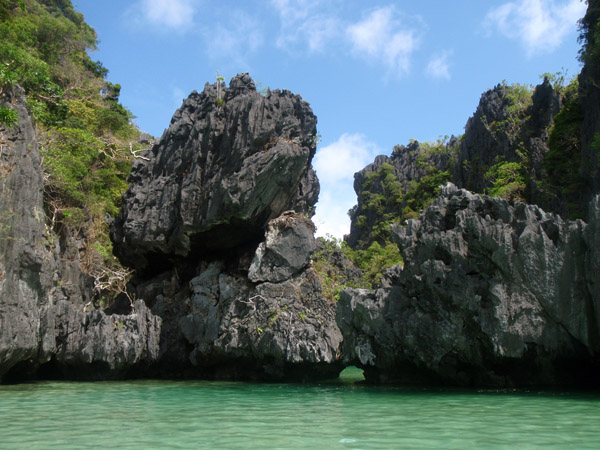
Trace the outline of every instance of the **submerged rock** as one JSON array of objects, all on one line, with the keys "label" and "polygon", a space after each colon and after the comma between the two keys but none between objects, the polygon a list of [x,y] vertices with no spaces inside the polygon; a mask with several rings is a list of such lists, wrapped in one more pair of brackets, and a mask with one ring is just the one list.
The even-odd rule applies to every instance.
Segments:
[{"label": "submerged rock", "polygon": [[[394,235],[404,256],[405,266],[387,286],[376,291],[343,290],[336,319],[344,337],[344,356],[348,363],[356,363],[364,368],[367,379],[378,382],[445,383],[464,385],[596,385],[600,368],[598,354],[600,347],[597,273],[589,270],[598,266],[598,213],[589,224],[579,221],[566,221],[535,206],[517,203],[513,206],[502,199],[476,195],[448,184],[442,191],[442,195],[416,220],[411,220],[405,228],[395,226]],[[597,209],[598,197],[592,207]]]}]

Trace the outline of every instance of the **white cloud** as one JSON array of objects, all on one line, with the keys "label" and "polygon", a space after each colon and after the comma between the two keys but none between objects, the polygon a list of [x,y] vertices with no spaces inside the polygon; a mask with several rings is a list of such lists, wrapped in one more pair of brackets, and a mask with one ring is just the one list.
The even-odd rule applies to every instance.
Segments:
[{"label": "white cloud", "polygon": [[317,235],[322,236],[329,234],[341,238],[349,232],[350,221],[347,212],[356,202],[356,197],[353,189],[354,173],[360,170],[372,161],[381,152],[376,145],[370,142],[362,134],[343,134],[337,141],[318,150],[313,161],[313,165],[318,175],[321,186],[320,196],[314,220],[317,227]]},{"label": "white cloud", "polygon": [[505,3],[489,11],[485,19],[484,26],[494,28],[503,35],[510,39],[518,40],[524,47],[529,58],[536,54],[549,53],[561,45],[565,37],[576,28],[577,21],[585,14],[586,4],[580,0],[570,0],[559,2],[552,0],[517,0],[517,1]]},{"label": "white cloud", "polygon": [[367,164],[371,162],[379,150],[376,145],[366,140],[365,136],[360,134],[350,134],[344,133],[337,141],[318,150],[313,161],[313,165],[319,177],[320,183],[336,183],[349,178],[352,179],[355,172],[361,169]]},{"label": "white cloud", "polygon": [[448,61],[449,56],[453,53],[450,51],[445,51],[441,53],[433,56],[429,61],[425,70],[425,73],[430,77],[434,79],[443,79],[448,80],[451,78],[450,69],[450,65]]},{"label": "white cloud", "polygon": [[195,0],[140,0],[126,11],[126,16],[138,25],[148,24],[154,26],[161,27],[165,27],[171,30],[182,31],[189,28],[193,23],[193,19],[195,11]]},{"label": "white cloud", "polygon": [[348,26],[346,31],[355,52],[370,59],[384,63],[390,72],[400,75],[407,73],[410,67],[410,60],[413,53],[417,48],[419,40],[417,32],[414,28],[408,27],[406,21],[400,20],[393,6],[373,10],[365,19],[355,24]]},{"label": "white cloud", "polygon": [[284,24],[289,24],[303,21],[322,6],[322,0],[271,0],[271,4],[279,13]]},{"label": "white cloud", "polygon": [[331,189],[325,190],[321,186],[321,191],[316,208],[316,213],[313,220],[317,228],[316,236],[323,237],[330,235],[342,240],[345,234],[349,234],[350,228],[350,219],[347,213],[350,208],[356,203],[356,198],[352,199],[344,199],[340,202],[339,191]]},{"label": "white cloud", "polygon": [[298,32],[294,38],[295,39],[303,40],[307,42],[309,51],[314,52],[323,52],[327,46],[337,40],[341,33],[342,28],[340,22],[335,17],[322,17],[318,16],[306,21],[298,28]]}]

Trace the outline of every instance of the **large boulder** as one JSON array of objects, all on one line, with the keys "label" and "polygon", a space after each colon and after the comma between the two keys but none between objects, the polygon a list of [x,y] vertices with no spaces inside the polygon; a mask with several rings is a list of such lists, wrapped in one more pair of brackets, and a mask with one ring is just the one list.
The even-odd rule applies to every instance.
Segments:
[{"label": "large boulder", "polygon": [[40,368],[40,376],[64,379],[91,380],[118,379],[130,376],[141,376],[143,370],[158,358],[161,326],[162,320],[151,312],[142,300],[138,300],[129,314],[117,314],[109,315],[100,310],[80,308],[65,300],[61,300],[54,306],[54,325],[56,336],[57,347],[51,360]]},{"label": "large boulder", "polygon": [[[391,273],[385,287],[375,291],[344,290],[340,298],[337,321],[344,336],[344,358],[363,366],[368,380],[383,382],[443,382],[462,385],[518,385],[597,384],[600,367],[598,355],[600,349],[597,263],[598,222],[566,221],[535,206],[517,203],[513,206],[502,199],[476,195],[449,184],[442,191],[442,195],[416,220],[409,221],[405,228],[396,225],[393,233],[406,261],[404,268]],[[599,199],[591,206],[597,210]]]},{"label": "large boulder", "polygon": [[249,270],[248,278],[254,282],[268,281],[273,282],[280,282],[290,278],[307,267],[310,262],[311,253],[316,249],[316,242],[314,237],[315,229],[314,224],[308,219],[288,213],[270,221],[265,240],[259,245]]},{"label": "large boulder", "polygon": [[131,186],[123,198],[123,207],[112,228],[112,236],[116,251],[122,261],[140,272],[150,268],[156,273],[157,267],[164,268],[165,257],[186,257],[219,249],[234,248],[249,242],[259,242],[269,221],[288,209],[301,213],[309,213],[316,202],[320,186],[310,164],[316,148],[316,119],[307,102],[288,91],[268,91],[264,96],[257,92],[253,81],[246,73],[233,78],[228,88],[222,83],[207,85],[202,93],[193,92],[174,115],[169,128],[145,156],[135,161],[130,177]]}]

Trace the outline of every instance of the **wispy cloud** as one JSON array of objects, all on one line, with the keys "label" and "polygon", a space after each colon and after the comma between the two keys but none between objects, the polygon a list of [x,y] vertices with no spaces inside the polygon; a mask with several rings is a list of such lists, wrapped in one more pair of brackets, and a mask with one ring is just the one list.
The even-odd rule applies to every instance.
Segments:
[{"label": "wispy cloud", "polygon": [[314,220],[317,226],[317,235],[322,236],[329,234],[341,238],[349,232],[349,218],[346,213],[356,202],[353,187],[354,173],[371,163],[377,154],[381,153],[379,148],[373,143],[367,140],[365,136],[360,134],[343,134],[338,140],[318,150],[312,162],[319,178],[321,186],[321,192]]},{"label": "wispy cloud", "polygon": [[279,34],[276,40],[276,45],[280,48],[296,52],[300,46],[311,52],[322,52],[334,42],[338,40],[343,28],[339,19],[336,15],[328,12],[335,4],[335,2],[319,0],[271,0],[271,4],[279,14],[281,22]]},{"label": "wispy cloud", "polygon": [[167,28],[171,31],[184,31],[190,28],[193,23],[197,4],[197,0],[139,0],[126,11],[126,17],[135,24],[140,25],[148,25]]},{"label": "wispy cloud", "polygon": [[392,5],[374,10],[361,21],[347,27],[346,32],[355,53],[366,58],[383,63],[390,72],[400,75],[407,73],[410,68],[410,62],[413,52],[417,49],[419,42],[418,30],[408,24],[407,18],[398,14]]},{"label": "wispy cloud", "polygon": [[286,24],[301,22],[310,16],[311,16],[323,5],[323,0],[271,0],[271,5],[277,10],[281,17],[282,21]]},{"label": "wispy cloud", "polygon": [[508,2],[490,10],[486,16],[484,24],[488,28],[495,29],[507,38],[519,41],[525,49],[527,56],[531,57],[537,54],[550,53],[561,45],[567,35],[576,29],[576,22],[585,14],[586,4],[580,0],[570,0],[558,2],[551,0],[519,0]]},{"label": "wispy cloud", "polygon": [[434,79],[438,79],[447,80],[451,79],[450,64],[448,60],[452,53],[451,51],[445,51],[440,53],[433,55],[429,61],[425,70],[426,75]]},{"label": "wispy cloud", "polygon": [[230,12],[226,23],[218,23],[204,32],[204,39],[208,56],[214,60],[226,60],[234,65],[247,68],[248,64],[248,56],[258,50],[262,45],[264,41],[264,37],[262,28],[260,24],[255,18],[240,10]]}]

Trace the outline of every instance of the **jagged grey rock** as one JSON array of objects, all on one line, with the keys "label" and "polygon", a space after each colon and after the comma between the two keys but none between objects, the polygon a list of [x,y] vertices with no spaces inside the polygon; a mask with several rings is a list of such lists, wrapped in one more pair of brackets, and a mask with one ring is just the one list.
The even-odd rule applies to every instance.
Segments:
[{"label": "jagged grey rock", "polygon": [[193,253],[235,247],[251,241],[259,242],[268,222],[288,209],[301,213],[309,213],[316,202],[319,188],[311,163],[316,147],[316,119],[307,102],[288,91],[270,91],[264,96],[257,92],[253,81],[246,73],[233,78],[228,89],[223,83],[205,86],[203,93],[193,92],[174,115],[169,128],[145,156],[150,160],[139,159],[135,162],[129,179],[131,184],[123,199],[123,207],[111,230],[116,251],[123,262],[141,271],[164,260],[165,256],[186,257]]},{"label": "jagged grey rock", "polygon": [[317,248],[314,236],[315,230],[314,224],[310,220],[295,216],[294,213],[288,213],[270,221],[265,239],[257,248],[255,256],[249,269],[248,278],[254,282],[268,281],[273,282],[280,282],[290,278],[308,266],[311,253]]},{"label": "jagged grey rock", "polygon": [[[591,272],[589,268],[598,266],[598,222],[566,221],[535,206],[517,203],[513,206],[501,199],[477,195],[448,184],[438,199],[416,220],[411,220],[405,228],[395,225],[394,234],[404,257],[405,267],[387,287],[375,291],[343,290],[336,319],[344,336],[344,355],[348,362],[355,362],[364,367],[368,380],[382,382],[444,382],[463,385],[595,384],[599,372],[598,353],[600,349],[597,272]],[[599,197],[591,208],[598,210]]]},{"label": "jagged grey rock", "polygon": [[342,336],[335,322],[335,304],[324,299],[317,274],[309,267],[280,282],[252,283],[243,275],[228,272],[226,261],[213,260],[202,264],[196,276],[181,285],[174,284],[175,275],[173,270],[138,286],[138,294],[154,300],[152,311],[163,318],[161,342],[161,359],[154,367],[156,375],[228,379],[286,380],[333,378],[343,369],[340,352]]},{"label": "jagged grey rock", "polygon": [[280,283],[265,282],[254,287],[243,278],[216,271],[213,266],[192,281],[193,293],[183,304],[189,305],[190,313],[181,319],[181,328],[186,340],[193,348],[189,357],[191,362],[197,369],[221,378],[298,379],[309,379],[337,376],[342,367],[339,352],[341,344],[341,334],[335,323],[334,306],[322,298],[320,283],[312,270],[305,271]]},{"label": "jagged grey rock", "polygon": [[142,300],[138,300],[130,314],[120,315],[108,315],[100,310],[86,310],[75,306],[70,301],[61,300],[54,306],[57,349],[46,371],[55,372],[50,375],[70,379],[119,379],[133,374],[139,376],[143,369],[158,358],[161,323],[161,319],[153,315]]},{"label": "jagged grey rock", "polygon": [[0,126],[0,335],[0,380],[10,370],[18,365],[32,367],[48,360],[54,347],[53,327],[44,327],[43,323],[52,322],[51,306],[47,300],[53,284],[54,256],[50,240],[52,236],[45,228],[45,215],[43,207],[43,176],[35,131],[25,104],[23,91],[16,87],[3,96],[2,105],[12,107],[19,115],[18,123],[12,128]]},{"label": "jagged grey rock", "polygon": [[555,115],[560,111],[561,105],[560,95],[546,78],[533,92],[531,105],[527,108],[522,117],[516,116],[514,94],[509,94],[514,88],[501,83],[483,94],[476,111],[468,120],[465,129],[465,133],[461,141],[459,154],[453,170],[454,182],[457,186],[477,192],[483,192],[490,185],[485,172],[499,160],[520,162],[522,153],[526,152],[530,162],[531,170],[529,175],[533,181],[530,190],[534,191],[528,196],[532,201],[536,200],[535,183],[543,178],[542,166],[544,157],[548,150],[547,142],[549,129]]},{"label": "jagged grey rock", "polygon": [[342,368],[340,352],[341,335],[335,321],[335,304],[324,299],[318,276],[310,266],[310,256],[315,248],[314,225],[309,218],[318,195],[318,181],[310,164],[315,150],[316,119],[306,101],[287,91],[267,91],[265,97],[258,93],[250,76],[243,74],[232,78],[228,89],[223,84],[206,86],[202,93],[192,93],[173,117],[170,127],[156,145],[134,165],[122,210],[113,224],[111,236],[122,261],[137,269],[132,285],[156,315],[162,318],[159,358],[149,372],[156,376],[240,379],[316,379],[336,376]]},{"label": "jagged grey rock", "polygon": [[[128,325],[123,329],[113,329],[114,318],[99,311],[83,311],[93,294],[90,277],[84,274],[79,267],[77,239],[66,236],[64,244],[46,224],[43,200],[43,171],[35,130],[25,104],[23,91],[16,87],[2,99],[2,103],[14,108],[19,114],[18,124],[12,128],[0,127],[0,381],[19,381],[33,377],[51,366],[53,371],[62,372],[70,378],[107,378],[125,372],[125,365],[141,367],[152,360],[158,351],[158,339],[160,335],[160,319],[152,316],[141,302],[137,306],[137,314],[129,316],[118,316],[119,322]],[[91,369],[99,364],[105,369],[99,372]],[[78,370],[65,370],[72,366]]]},{"label": "jagged grey rock", "polygon": [[[379,195],[386,197],[390,195],[382,184],[377,182],[369,186],[365,183],[369,174],[378,172],[385,163],[393,167],[393,173],[401,184],[404,193],[411,188],[411,183],[422,179],[433,169],[444,171],[451,167],[452,155],[458,147],[459,141],[453,135],[444,146],[444,151],[432,151],[431,146],[414,141],[406,146],[402,145],[395,146],[391,156],[377,155],[373,162],[354,174],[354,190],[357,196],[357,205],[355,210],[350,214],[351,224],[349,235],[345,236],[345,241],[354,249],[358,244],[370,241],[369,234],[382,214],[364,206],[370,202],[374,196]],[[397,214],[397,210],[402,210],[407,204],[398,205],[394,204],[391,208],[385,205],[383,214]],[[359,215],[363,215],[362,223],[359,223]]]}]

